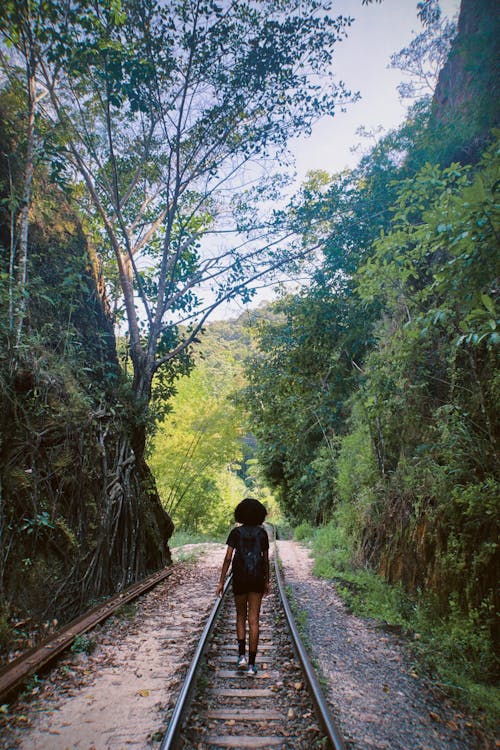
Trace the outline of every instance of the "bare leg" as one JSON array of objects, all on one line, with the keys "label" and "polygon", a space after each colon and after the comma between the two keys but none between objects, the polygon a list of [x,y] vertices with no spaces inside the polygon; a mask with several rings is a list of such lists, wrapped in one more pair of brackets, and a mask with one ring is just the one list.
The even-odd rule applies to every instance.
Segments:
[{"label": "bare leg", "polygon": [[250,592],[248,595],[248,612],[249,634],[249,651],[256,652],[258,647],[259,637],[259,622],[261,603],[263,594],[255,592]]},{"label": "bare leg", "polygon": [[246,626],[248,603],[249,596],[254,596],[254,594],[235,594],[234,598],[236,610],[236,618],[237,640],[244,640],[246,637]]}]

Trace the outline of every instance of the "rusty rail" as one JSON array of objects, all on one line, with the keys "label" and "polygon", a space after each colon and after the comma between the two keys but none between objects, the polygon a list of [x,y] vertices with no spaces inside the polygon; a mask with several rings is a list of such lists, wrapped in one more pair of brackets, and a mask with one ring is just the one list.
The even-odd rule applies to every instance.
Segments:
[{"label": "rusty rail", "polygon": [[216,621],[221,609],[224,598],[228,590],[232,577],[231,572],[225,583],[222,596],[216,599],[205,625],[204,629],[200,637],[193,657],[179,694],[165,735],[160,746],[160,750],[171,750],[176,746],[179,736],[183,719],[188,709],[190,701],[196,682],[198,671],[206,648],[215,626]]},{"label": "rusty rail", "polygon": [[276,578],[285,615],[295,651],[300,662],[320,721],[328,741],[331,750],[347,750],[340,730],[330,711],[328,704],[319,683],[316,671],[313,667],[306,649],[303,643],[298,629],[287,597],[282,574],[279,565],[279,556],[275,535],[274,543],[275,553],[274,558]]},{"label": "rusty rail", "polygon": [[91,629],[108,617],[122,605],[131,601],[147,591],[172,574],[171,568],[167,567],[160,570],[138,583],[133,584],[104,602],[94,607],[59,630],[56,634],[45,640],[37,646],[25,652],[10,662],[0,670],[0,699],[3,699],[22,685],[27,678],[42,668],[72,644],[76,637]]}]

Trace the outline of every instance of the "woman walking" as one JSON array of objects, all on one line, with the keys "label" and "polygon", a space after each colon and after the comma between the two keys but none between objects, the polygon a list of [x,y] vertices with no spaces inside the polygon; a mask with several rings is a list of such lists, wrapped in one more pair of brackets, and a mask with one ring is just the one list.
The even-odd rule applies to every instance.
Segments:
[{"label": "woman walking", "polygon": [[[262,597],[269,592],[269,559],[268,555],[269,543],[267,534],[262,525],[267,514],[265,507],[257,499],[246,498],[235,508],[235,521],[241,525],[232,529],[226,542],[227,548],[217,589],[217,596],[222,594],[225,578],[234,555],[232,584],[236,611],[236,625],[238,645],[238,669],[247,670],[247,674],[253,676],[258,672],[255,664],[259,638],[259,620]],[[246,639],[247,621],[249,639],[248,662],[246,656]]]}]

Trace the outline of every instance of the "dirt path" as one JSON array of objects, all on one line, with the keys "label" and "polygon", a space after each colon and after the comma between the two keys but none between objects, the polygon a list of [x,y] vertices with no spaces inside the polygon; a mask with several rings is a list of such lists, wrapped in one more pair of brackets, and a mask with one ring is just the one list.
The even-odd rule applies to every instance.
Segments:
[{"label": "dirt path", "polygon": [[[39,685],[35,685],[30,699],[21,699],[11,706],[0,724],[0,749],[8,750],[122,750],[157,747],[165,728],[165,715],[175,699],[177,688],[190,660],[195,643],[214,600],[214,591],[224,553],[223,545],[192,545],[181,549],[182,556],[196,551],[200,558],[178,563],[171,577],[143,597],[128,617],[112,618],[92,633],[94,648],[90,655],[68,653]],[[432,695],[407,660],[401,642],[372,623],[349,614],[330,583],[314,578],[308,549],[294,542],[279,541],[279,551],[297,604],[306,614],[306,628],[313,653],[328,684],[328,698],[352,750],[465,750],[489,747],[485,742],[477,739],[465,719]]]},{"label": "dirt path", "polygon": [[407,657],[402,643],[375,623],[349,614],[330,582],[312,577],[312,561],[307,548],[295,542],[281,540],[278,544],[287,582],[291,587],[298,607],[306,613],[306,629],[311,649],[328,684],[327,694],[333,712],[338,719],[350,749],[355,750],[466,750],[494,747],[478,736],[466,718],[457,712],[448,704],[432,694]]},{"label": "dirt path", "polygon": [[[10,708],[11,720],[0,731],[2,749],[43,750],[137,750],[157,745],[165,730],[164,714],[171,701],[175,701],[177,688],[190,660],[195,644],[214,601],[216,584],[224,553],[223,545],[203,545],[203,558],[179,563],[171,577],[142,597],[133,616],[110,620],[92,632],[95,647],[90,655],[68,653],[49,674],[31,701],[20,700]],[[193,551],[190,546],[182,549],[183,556]]]}]

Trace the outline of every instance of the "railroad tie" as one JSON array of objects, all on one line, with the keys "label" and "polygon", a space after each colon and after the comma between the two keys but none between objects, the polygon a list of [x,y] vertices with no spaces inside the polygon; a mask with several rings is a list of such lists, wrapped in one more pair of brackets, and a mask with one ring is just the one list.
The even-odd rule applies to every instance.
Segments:
[{"label": "railroad tie", "polygon": [[211,735],[206,738],[206,743],[215,747],[242,748],[268,748],[272,747],[285,748],[285,742],[284,738],[272,736],[238,735],[233,736],[229,735]]}]

